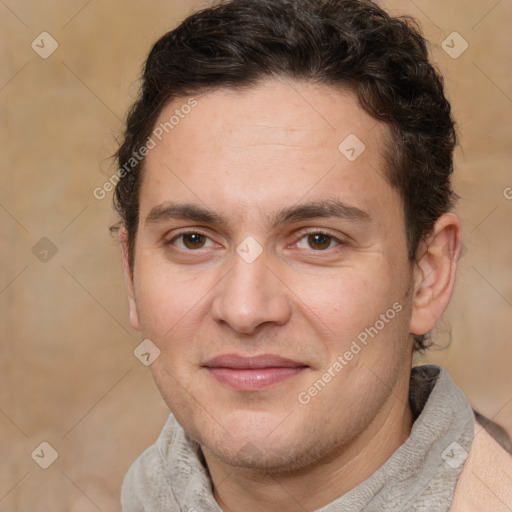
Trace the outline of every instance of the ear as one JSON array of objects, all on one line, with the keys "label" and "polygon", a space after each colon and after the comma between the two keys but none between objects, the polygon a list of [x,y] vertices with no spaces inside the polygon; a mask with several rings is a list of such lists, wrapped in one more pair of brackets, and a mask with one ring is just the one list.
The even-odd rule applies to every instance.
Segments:
[{"label": "ear", "polygon": [[414,268],[414,290],[412,306],[412,314],[410,322],[410,333],[420,335],[430,332],[447,307],[453,291],[457,264],[462,243],[462,233],[461,224],[457,216],[451,213],[445,213],[436,222],[432,233],[419,249],[421,252]]},{"label": "ear", "polygon": [[130,322],[133,328],[137,330],[140,330],[139,316],[135,299],[133,274],[130,266],[129,259],[128,238],[128,234],[125,228],[121,228],[119,231],[119,240],[121,248],[123,265],[125,284],[127,296],[129,304],[129,308]]}]

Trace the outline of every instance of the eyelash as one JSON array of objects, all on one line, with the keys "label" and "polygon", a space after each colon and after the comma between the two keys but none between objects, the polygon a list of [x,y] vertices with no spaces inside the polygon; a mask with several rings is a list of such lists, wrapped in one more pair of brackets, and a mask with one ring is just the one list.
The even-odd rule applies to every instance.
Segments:
[{"label": "eyelash", "polygon": [[[297,233],[298,239],[295,243],[296,244],[302,240],[306,236],[316,234],[325,236],[329,238],[332,242],[336,242],[336,245],[334,247],[330,247],[326,249],[320,250],[310,249],[310,251],[317,253],[323,253],[340,246],[347,245],[341,240],[327,231],[317,230],[313,230],[308,230],[300,231]],[[204,232],[199,229],[189,230],[183,231],[174,237],[165,244],[168,245],[173,245],[175,241],[184,236],[191,234],[196,234],[201,235],[205,237],[210,241],[210,237]],[[203,248],[203,247],[195,250],[193,249],[184,249],[180,248],[180,250],[187,252],[196,252]]]}]

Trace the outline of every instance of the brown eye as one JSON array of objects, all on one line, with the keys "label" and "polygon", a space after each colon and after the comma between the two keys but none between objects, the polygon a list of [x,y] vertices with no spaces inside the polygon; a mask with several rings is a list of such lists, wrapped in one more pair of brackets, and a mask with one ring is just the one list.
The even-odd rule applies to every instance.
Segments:
[{"label": "brown eye", "polygon": [[340,240],[333,236],[323,232],[316,232],[304,233],[301,237],[297,243],[297,247],[301,249],[311,250],[318,251],[325,251],[341,244]]},{"label": "brown eye", "polygon": [[333,238],[328,235],[320,233],[314,233],[308,235],[308,243],[311,248],[317,250],[323,250],[329,248]]},{"label": "brown eye", "polygon": [[188,233],[181,236],[184,246],[189,249],[196,249],[204,247],[205,243],[206,243],[207,237],[199,233]]}]

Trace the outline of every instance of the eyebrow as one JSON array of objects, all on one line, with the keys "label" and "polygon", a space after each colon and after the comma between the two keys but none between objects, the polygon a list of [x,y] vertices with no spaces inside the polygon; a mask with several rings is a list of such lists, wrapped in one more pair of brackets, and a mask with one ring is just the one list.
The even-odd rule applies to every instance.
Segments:
[{"label": "eyebrow", "polygon": [[[296,222],[319,218],[337,218],[345,220],[371,222],[371,217],[366,211],[337,199],[323,200],[303,203],[283,208],[271,214],[267,220],[268,225],[273,228],[280,224]],[[205,223],[215,225],[229,225],[229,220],[225,217],[199,205],[188,203],[166,203],[153,207],[144,221],[149,224],[178,219],[185,219],[200,223]]]}]

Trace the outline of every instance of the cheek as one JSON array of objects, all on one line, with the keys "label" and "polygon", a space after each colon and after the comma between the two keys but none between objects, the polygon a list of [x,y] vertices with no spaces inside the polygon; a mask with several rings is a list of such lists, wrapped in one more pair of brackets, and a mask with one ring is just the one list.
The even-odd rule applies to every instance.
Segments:
[{"label": "cheek", "polygon": [[373,322],[393,304],[400,297],[394,280],[389,278],[389,274],[377,272],[365,268],[345,267],[329,275],[321,275],[309,278],[303,275],[297,280],[293,290],[298,299],[296,303],[302,310],[302,315],[316,319],[315,323],[323,323],[337,335],[342,336],[353,331],[354,327],[365,327],[369,321]]},{"label": "cheek", "polygon": [[[304,279],[296,295],[302,300],[295,302],[301,309],[300,314],[313,329],[318,341],[322,344],[325,356],[323,370],[327,370],[341,355],[343,366],[343,376],[337,380],[341,382],[353,372],[365,378],[373,372],[380,375],[394,365],[394,359],[402,357],[401,353],[405,349],[408,342],[408,317],[409,305],[405,302],[406,276],[373,264],[372,268],[346,268],[328,278],[312,280]],[[310,286],[303,285],[307,281]]]},{"label": "cheek", "polygon": [[169,265],[149,261],[141,262],[136,270],[135,291],[137,306],[143,334],[147,337],[157,339],[165,337],[184,319],[191,313],[193,309],[199,307],[208,289],[204,278],[200,278],[196,276],[184,276],[183,273],[173,272]]}]

